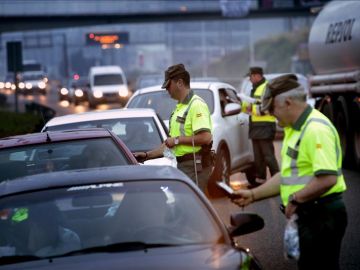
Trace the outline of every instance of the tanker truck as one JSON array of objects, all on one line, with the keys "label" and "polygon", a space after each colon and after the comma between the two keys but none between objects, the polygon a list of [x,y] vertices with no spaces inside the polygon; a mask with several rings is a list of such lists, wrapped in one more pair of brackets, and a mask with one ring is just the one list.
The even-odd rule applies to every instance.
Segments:
[{"label": "tanker truck", "polygon": [[331,1],[320,12],[315,19],[310,31],[309,38],[309,56],[315,75],[310,76],[310,93],[316,100],[315,106],[333,122],[338,131],[340,137],[343,155],[343,166],[347,168],[355,168],[360,171],[360,1]]}]

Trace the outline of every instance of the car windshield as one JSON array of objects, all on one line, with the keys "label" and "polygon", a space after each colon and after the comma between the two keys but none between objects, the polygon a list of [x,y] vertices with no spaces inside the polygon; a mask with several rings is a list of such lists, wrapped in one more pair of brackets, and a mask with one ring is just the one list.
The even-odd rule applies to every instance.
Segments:
[{"label": "car windshield", "polygon": [[46,131],[63,130],[85,128],[103,128],[108,129],[114,132],[127,146],[132,152],[143,151],[148,151],[157,147],[164,141],[153,117],[135,117],[133,118],[126,118],[110,119],[89,121],[65,124],[61,125],[53,126],[47,126]]},{"label": "car windshield", "polygon": [[35,144],[7,149],[0,149],[0,182],[19,177],[55,171],[61,171],[86,168],[125,165],[130,164],[130,162],[110,138],[102,138],[100,139],[91,139],[39,144]]},{"label": "car windshield", "polygon": [[[142,243],[152,247],[180,245],[215,244],[224,241],[223,231],[203,202],[195,194],[188,185],[177,181],[159,181],[147,179],[143,181],[125,182],[115,182],[67,187],[19,194],[12,196],[7,196],[0,199],[0,226],[1,230],[0,239],[0,265],[4,261],[10,261],[5,257],[24,256],[49,257],[68,253],[72,251],[80,250],[84,253],[108,251],[109,245],[121,244],[118,249],[113,251],[126,251],[126,247],[134,247],[133,243]],[[98,249],[88,249],[93,247]]]},{"label": "car windshield", "polygon": [[[176,106],[176,100],[172,99],[166,91],[157,91],[155,92],[151,92],[140,94],[136,96],[131,100],[127,106],[129,108],[152,108],[160,115],[161,119],[166,120],[170,118],[172,112]],[[213,94],[210,90],[206,89],[192,89],[197,95],[204,99],[208,106],[211,114],[213,113],[214,109],[214,101]]]},{"label": "car windshield", "polygon": [[102,74],[100,75],[95,75],[94,78],[94,85],[98,86],[102,86],[118,84],[124,84],[124,82],[121,75],[119,74]]}]

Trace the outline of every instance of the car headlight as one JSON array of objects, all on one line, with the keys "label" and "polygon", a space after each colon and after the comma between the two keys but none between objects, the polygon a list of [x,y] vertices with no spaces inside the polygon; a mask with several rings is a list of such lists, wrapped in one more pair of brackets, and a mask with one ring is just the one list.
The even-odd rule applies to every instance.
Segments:
[{"label": "car headlight", "polygon": [[16,89],[16,85],[15,84],[11,84],[11,89],[14,90]]},{"label": "car headlight", "polygon": [[101,98],[103,95],[102,91],[98,90],[95,90],[93,94],[95,98]]},{"label": "car headlight", "polygon": [[4,88],[5,86],[6,85],[2,82],[0,82],[0,88]]},{"label": "car headlight", "polygon": [[26,83],[25,87],[27,88],[25,89],[32,89],[32,84],[30,83]]},{"label": "car headlight", "polygon": [[25,87],[25,83],[24,82],[20,82],[18,85],[20,89],[24,89]]},{"label": "car headlight", "polygon": [[127,97],[129,93],[129,91],[127,87],[126,86],[122,86],[121,88],[120,86],[119,92],[119,96],[122,97]]},{"label": "car headlight", "polygon": [[68,89],[64,88],[61,88],[60,93],[63,95],[68,95],[69,92]]},{"label": "car headlight", "polygon": [[45,89],[46,87],[46,83],[42,81],[38,83],[38,87],[41,89]]},{"label": "car headlight", "polygon": [[9,87],[10,89],[12,85],[11,82],[6,82],[5,85],[5,87],[9,89]]},{"label": "car headlight", "polygon": [[75,92],[75,96],[78,97],[83,97],[84,94],[82,90],[80,89],[76,89]]}]

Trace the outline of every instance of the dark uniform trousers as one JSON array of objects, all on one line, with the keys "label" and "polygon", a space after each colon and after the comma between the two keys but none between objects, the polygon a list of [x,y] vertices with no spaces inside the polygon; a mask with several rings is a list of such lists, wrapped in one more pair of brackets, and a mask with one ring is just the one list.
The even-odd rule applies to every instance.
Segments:
[{"label": "dark uniform trousers", "polygon": [[279,172],[279,168],[276,157],[275,158],[273,140],[271,139],[253,139],[252,138],[255,163],[257,177],[261,179],[266,179],[266,167],[269,167],[270,172],[271,176],[272,176],[278,172]]},{"label": "dark uniform trousers", "polygon": [[[202,167],[202,168],[201,172],[198,172],[198,185],[201,190],[206,194],[206,192],[208,184],[208,180],[212,171],[213,167],[214,166],[210,166],[206,167]],[[185,173],[188,176],[196,183],[196,179],[194,163],[193,159],[191,160],[184,161],[182,162],[178,162],[177,167],[178,165],[178,169]]]},{"label": "dark uniform trousers", "polygon": [[317,269],[336,270],[340,269],[339,264],[339,257],[342,239],[344,235],[347,224],[347,212],[343,201],[340,194],[333,194],[326,196],[330,199],[324,199],[324,202],[318,202],[299,205],[297,209],[298,219],[297,221],[299,233],[300,247],[300,257],[298,263],[299,270],[308,270]]}]

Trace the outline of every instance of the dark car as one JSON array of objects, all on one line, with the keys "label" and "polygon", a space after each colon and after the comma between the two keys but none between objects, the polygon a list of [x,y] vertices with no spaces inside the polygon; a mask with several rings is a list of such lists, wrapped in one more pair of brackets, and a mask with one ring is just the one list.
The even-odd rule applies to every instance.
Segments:
[{"label": "dark car", "polygon": [[0,182],[18,177],[54,171],[60,171],[85,168],[137,164],[132,154],[125,145],[113,132],[103,129],[85,129],[87,130],[61,131],[56,131],[15,136],[0,139]]},{"label": "dark car", "polygon": [[89,81],[87,77],[82,77],[76,80],[72,80],[69,85],[69,87],[65,87],[61,86],[59,89],[58,93],[59,101],[66,100],[70,102],[74,102],[75,105],[78,105],[79,103],[88,101],[89,85]]},{"label": "dark car", "polygon": [[157,269],[261,269],[260,264],[251,253],[233,240],[234,237],[261,229],[264,225],[263,219],[255,214],[238,213],[231,216],[231,227],[226,227],[206,197],[187,176],[175,168],[167,166],[123,166],[52,173],[30,176],[3,183],[0,187],[0,226],[1,230],[0,247],[0,265],[5,269]]}]

